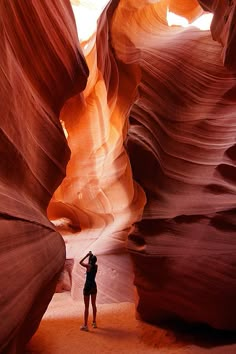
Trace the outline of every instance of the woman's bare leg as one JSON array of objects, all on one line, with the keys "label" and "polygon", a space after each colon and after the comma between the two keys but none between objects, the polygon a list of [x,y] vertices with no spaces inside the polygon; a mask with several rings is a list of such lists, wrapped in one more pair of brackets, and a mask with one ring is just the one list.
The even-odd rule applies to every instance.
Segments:
[{"label": "woman's bare leg", "polygon": [[85,307],[84,314],[84,325],[87,326],[89,311],[89,296],[84,295],[84,303]]},{"label": "woman's bare leg", "polygon": [[96,308],[96,295],[98,294],[91,294],[91,300],[93,312],[93,322],[96,322],[97,306]]}]

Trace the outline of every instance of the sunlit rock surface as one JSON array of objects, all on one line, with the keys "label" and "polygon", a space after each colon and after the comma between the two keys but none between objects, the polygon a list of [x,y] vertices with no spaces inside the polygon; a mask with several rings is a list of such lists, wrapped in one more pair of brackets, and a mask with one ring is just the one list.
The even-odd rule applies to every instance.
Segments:
[{"label": "sunlit rock surface", "polygon": [[[67,244],[67,258],[75,258],[72,276],[72,296],[76,299],[82,296],[82,288],[84,280],[80,274],[81,268],[78,261],[91,249],[98,256],[100,277],[99,293],[102,302],[109,301],[116,301],[133,300],[133,289],[131,297],[130,281],[133,276],[132,268],[127,255],[126,242],[135,222],[141,219],[146,197],[139,185],[133,180],[130,162],[123,143],[127,136],[129,112],[137,95],[137,87],[141,77],[132,75],[136,68],[119,66],[108,41],[109,24],[107,20],[112,18],[116,4],[112,4],[101,15],[96,36],[92,35],[89,40],[82,42],[82,47],[86,55],[86,59],[89,69],[89,78],[82,98],[75,96],[67,101],[61,112],[60,118],[63,122],[68,136],[68,141],[71,151],[71,157],[67,167],[67,175],[54,195],[48,209],[48,217],[53,220],[64,217],[70,220],[71,227],[80,232],[73,235],[70,239],[66,238]],[[130,274],[127,278],[127,266]],[[124,286],[126,278],[128,284]]]},{"label": "sunlit rock surface", "polygon": [[[168,27],[165,21],[167,10],[164,2],[143,6],[142,10],[128,7],[125,1],[121,3],[114,17],[112,28],[112,42],[118,56],[124,62],[138,64],[141,69],[141,82],[139,88],[139,98],[135,103],[130,114],[130,127],[126,144],[132,167],[134,179],[143,187],[147,197],[147,201],[141,222],[137,224],[135,232],[129,237],[129,246],[135,265],[135,283],[138,292],[137,309],[142,319],[155,322],[179,317],[192,322],[204,322],[218,328],[236,329],[235,315],[236,309],[234,299],[236,291],[235,266],[235,208],[236,204],[235,195],[235,93],[236,75],[223,66],[221,45],[212,39],[210,31],[200,31],[193,27]],[[125,23],[120,27],[121,18],[126,18]]]},{"label": "sunlit rock surface", "polygon": [[1,289],[0,294],[0,352],[21,353],[22,349],[36,329],[54,292],[58,276],[63,266],[65,258],[65,247],[62,238],[47,219],[46,210],[52,195],[65,175],[65,168],[70,155],[68,145],[59,120],[59,112],[65,101],[72,93],[81,91],[85,87],[88,71],[77,38],[73,15],[69,1],[49,1],[51,2],[11,1],[1,1],[0,6],[0,53],[0,149],[1,153],[0,166],[0,258],[1,269],[0,276]]},{"label": "sunlit rock surface", "polygon": [[[91,38],[84,48],[89,69],[89,76],[87,85],[83,93],[82,99],[76,96],[67,101],[61,112],[60,118],[63,122],[68,136],[67,140],[71,150],[71,157],[67,167],[67,175],[56,192],[48,210],[48,214],[50,218],[65,216],[70,219],[73,226],[82,230],[89,229],[98,229],[103,239],[102,246],[114,251],[117,248],[123,247],[121,241],[125,241],[128,231],[134,222],[141,218],[145,199],[143,191],[133,180],[129,159],[123,144],[127,134],[129,112],[137,95],[137,79],[128,73],[119,72],[112,49],[108,44],[108,33],[109,27],[106,19],[112,15],[108,16],[105,10],[101,18],[96,38]],[[113,233],[119,233],[116,237],[109,237]],[[128,89],[129,95],[125,94]],[[87,53],[86,47],[90,49]]]},{"label": "sunlit rock surface", "polygon": [[[101,256],[123,251],[124,241],[129,238],[128,248],[131,253],[135,268],[135,284],[137,288],[137,310],[141,318],[155,322],[176,318],[182,318],[190,322],[203,322],[218,328],[231,329],[236,328],[234,299],[236,290],[235,274],[235,169],[235,72],[229,70],[222,56],[222,46],[217,40],[213,40],[210,30],[201,31],[195,24],[204,11],[196,1],[175,2],[129,1],[113,1],[100,18],[96,40],[93,35],[83,46],[90,71],[90,75],[83,101],[74,98],[68,102],[61,113],[67,132],[72,154],[67,170],[67,176],[56,193],[49,209],[51,218],[67,216],[81,231],[82,240],[88,230],[95,230],[96,237],[90,239],[89,246]],[[170,13],[177,15],[179,26],[167,26],[171,22]],[[137,222],[145,202],[142,188],[147,199],[141,222]],[[116,280],[122,285],[124,275],[121,270]],[[131,173],[127,155],[123,148],[123,140],[133,169]],[[109,283],[105,276],[103,282],[109,294]],[[75,261],[74,276],[79,279]],[[130,226],[136,221],[135,230]],[[132,176],[138,184],[132,182]],[[180,26],[184,19],[184,27]]]},{"label": "sunlit rock surface", "polygon": [[[62,238],[54,229],[60,229],[56,220],[66,220],[68,228],[63,231],[68,260],[73,258],[73,270],[69,269],[68,284],[74,298],[78,297],[78,286],[84,283],[78,265],[79,258],[90,249],[100,257],[100,295],[104,301],[130,301],[132,270],[126,254],[127,245],[132,257],[135,277],[137,312],[142,319],[157,322],[178,317],[191,322],[203,322],[222,329],[236,329],[235,214],[236,207],[235,188],[235,111],[236,85],[234,31],[235,1],[229,2],[227,8],[216,1],[189,1],[114,0],[110,2],[88,37],[80,36],[82,51],[79,45],[73,16],[69,1],[61,0],[26,2],[14,0],[1,3],[0,40],[0,92],[1,152],[0,185],[1,201],[0,256],[1,266],[0,316],[6,320],[0,324],[0,351],[19,350],[34,332],[52,295],[65,260],[65,248]],[[211,30],[203,31],[192,25],[205,10],[213,11],[214,15]],[[54,222],[55,227],[48,221],[47,216]],[[81,1],[72,0],[73,6]],[[178,25],[168,26],[178,20]]]},{"label": "sunlit rock surface", "polygon": [[209,11],[214,12],[214,17],[211,26],[211,31],[213,39],[217,41],[222,44],[222,59],[225,66],[231,70],[236,70],[236,8],[236,4],[235,0],[222,1],[214,0],[200,0],[199,2],[205,10]]},{"label": "sunlit rock surface", "polygon": [[[99,254],[122,252],[122,243],[129,234],[128,246],[135,266],[135,284],[137,288],[137,310],[141,318],[155,322],[176,318],[182,318],[190,322],[204,322],[218,328],[236,329],[234,300],[236,288],[234,273],[235,229],[235,172],[234,168],[235,154],[235,72],[229,70],[222,56],[222,45],[213,39],[210,30],[202,31],[195,26],[186,25],[195,22],[203,11],[196,1],[190,1],[181,6],[176,2],[121,1],[111,3],[109,9],[104,12],[99,22],[96,41],[92,47],[92,39],[88,42],[91,47],[86,56],[90,70],[88,85],[84,93],[85,101],[71,100],[63,110],[61,116],[69,135],[68,141],[72,151],[72,157],[68,165],[67,176],[55,195],[58,199],[51,207],[58,211],[58,216],[68,216],[82,231],[83,236],[86,229],[97,229],[97,237],[90,243]],[[128,161],[119,140],[113,139],[111,146],[109,138],[112,131],[107,130],[107,121],[123,138],[131,164],[134,179],[145,192],[147,201],[141,221],[137,223],[133,232],[131,226],[138,219],[140,211],[145,202],[140,187],[134,195],[130,173],[122,179],[123,183],[117,191],[117,178],[111,180],[109,176],[123,176],[121,166]],[[170,12],[185,20],[185,26],[167,26]],[[121,154],[120,165],[110,158],[112,152],[114,157]],[[81,140],[76,139],[75,130],[83,132]],[[125,120],[129,123],[128,130],[124,130]],[[86,129],[82,123],[86,116]],[[118,109],[122,112],[122,116],[116,113]],[[109,39],[110,49],[106,44]],[[107,287],[109,293],[109,281]]]}]

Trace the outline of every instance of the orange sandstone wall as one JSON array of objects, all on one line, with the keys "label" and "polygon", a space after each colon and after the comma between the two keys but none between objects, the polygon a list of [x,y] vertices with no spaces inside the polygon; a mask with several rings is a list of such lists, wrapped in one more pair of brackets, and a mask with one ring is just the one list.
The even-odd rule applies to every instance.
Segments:
[{"label": "orange sandstone wall", "polygon": [[86,53],[86,46],[90,47],[86,54],[86,59],[89,69],[89,75],[87,85],[82,96],[75,96],[67,101],[61,112],[60,118],[64,123],[68,136],[67,140],[71,150],[71,157],[67,167],[67,173],[65,178],[55,194],[48,209],[49,218],[55,219],[61,217],[67,217],[73,227],[83,232],[87,230],[97,230],[97,242],[93,244],[93,250],[105,249],[109,251],[116,252],[123,248],[134,223],[141,218],[146,199],[143,191],[137,183],[133,180],[130,162],[124,144],[128,129],[128,118],[130,110],[137,95],[137,89],[140,75],[133,77],[133,68],[124,68],[124,73],[118,66],[113,51],[109,44],[109,20],[112,16],[115,5],[108,6],[101,16],[96,37],[92,36],[88,42],[83,46]]},{"label": "orange sandstone wall", "polygon": [[[199,1],[202,7],[195,1],[169,1],[122,0],[111,1],[99,19],[97,31],[80,48],[71,7],[68,0],[35,2],[13,0],[1,2],[0,40],[0,125],[1,152],[0,185],[1,200],[0,235],[1,286],[0,315],[6,320],[0,324],[0,351],[19,352],[35,330],[53,294],[58,275],[65,261],[65,243],[47,218],[46,209],[50,219],[66,217],[78,234],[96,230],[97,234],[93,250],[105,249],[108,254],[122,252],[127,245],[133,261],[137,294],[137,312],[142,319],[154,322],[179,317],[191,322],[204,322],[221,329],[235,329],[235,297],[236,293],[235,268],[235,158],[235,91],[236,80],[235,63],[235,0],[221,7],[218,1]],[[169,27],[166,20],[168,9],[192,21],[208,9],[215,13],[210,31],[201,31],[194,27]],[[60,120],[65,128],[67,139],[64,134]]]},{"label": "orange sandstone wall", "polygon": [[136,64],[141,70],[141,81],[139,87],[139,99],[135,101],[130,114],[130,126],[126,143],[134,178],[146,192],[147,201],[141,222],[137,223],[135,230],[129,237],[129,247],[135,267],[135,284],[137,288],[137,310],[141,318],[148,321],[157,322],[178,318],[182,318],[190,322],[205,322],[216,328],[236,329],[235,315],[236,309],[234,299],[236,291],[235,266],[236,233],[235,200],[235,107],[236,71],[227,69],[222,59],[222,47],[218,42],[213,40],[210,31],[202,31],[193,27],[168,27],[166,22],[167,2],[161,2],[150,4],[120,1],[111,26],[112,44],[119,60],[128,64]]},{"label": "orange sandstone wall", "polygon": [[[221,42],[220,28],[215,36],[219,9],[213,3],[205,5],[215,11],[211,31],[201,31],[195,27],[168,26],[167,19],[168,11],[172,11],[191,22],[203,14],[203,8],[195,1],[178,2],[172,1],[111,1],[100,18],[97,31],[84,45],[90,75],[82,99],[75,97],[67,102],[61,113],[68,135],[68,142],[72,152],[65,179],[55,194],[49,209],[49,215],[54,218],[66,216],[78,230],[97,230],[97,239],[93,246],[95,250],[104,249],[109,253],[121,251],[128,237],[128,247],[133,259],[137,294],[137,310],[141,318],[154,322],[179,317],[191,322],[204,322],[218,328],[235,329],[235,310],[234,299],[236,288],[234,273],[235,221],[235,71],[222,54],[222,44],[231,49],[230,42]],[[234,14],[234,6],[230,11]]]},{"label": "orange sandstone wall", "polygon": [[69,1],[24,1],[10,0],[0,2],[0,53],[0,149],[1,153],[0,168],[0,260],[1,267],[0,278],[1,287],[0,294],[0,352],[22,353],[25,344],[35,331],[55,290],[56,282],[65,260],[65,247],[61,236],[55,231],[53,225],[48,221],[46,210],[53,193],[65,175],[65,168],[70,156],[70,152],[59,119],[59,113],[66,99],[76,92],[83,90],[87,80],[88,70],[78,42],[72,10]]}]

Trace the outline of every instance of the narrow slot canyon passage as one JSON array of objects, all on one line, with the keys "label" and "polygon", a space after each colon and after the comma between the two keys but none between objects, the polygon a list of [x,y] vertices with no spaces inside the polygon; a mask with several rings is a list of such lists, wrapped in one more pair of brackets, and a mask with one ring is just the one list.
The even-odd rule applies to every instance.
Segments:
[{"label": "narrow slot canyon passage", "polygon": [[[0,2],[0,208],[0,319],[0,354],[55,354],[92,353],[229,354],[236,352],[236,192],[236,128],[236,1],[200,0],[65,0],[35,1],[10,0]],[[92,327],[92,309],[90,305],[89,332],[82,331],[84,308],[83,290],[92,270],[96,274],[97,290],[97,328]],[[91,264],[81,267],[81,260],[90,250],[97,257],[98,271]]]}]

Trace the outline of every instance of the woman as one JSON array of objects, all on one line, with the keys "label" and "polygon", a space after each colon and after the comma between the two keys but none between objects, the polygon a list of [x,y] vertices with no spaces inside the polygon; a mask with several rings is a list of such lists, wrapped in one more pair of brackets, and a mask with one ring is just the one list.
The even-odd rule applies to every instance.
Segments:
[{"label": "woman", "polygon": [[[86,268],[86,279],[83,291],[85,308],[84,313],[84,325],[79,328],[84,331],[88,331],[88,327],[87,323],[88,321],[89,307],[89,301],[91,295],[91,300],[93,311],[93,320],[92,324],[93,328],[97,328],[96,321],[96,315],[97,311],[96,304],[97,286],[95,280],[96,275],[98,266],[97,267],[96,261],[97,263],[97,257],[90,251],[80,262],[81,265]],[[88,263],[84,263],[84,260],[88,257],[89,257],[89,259]]]}]

